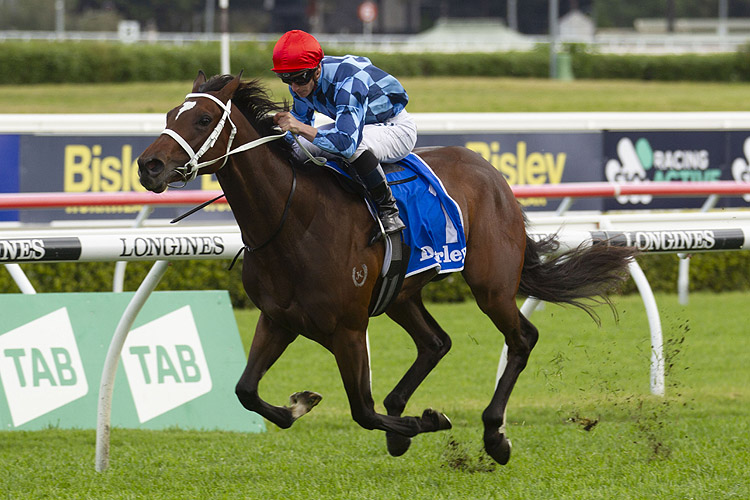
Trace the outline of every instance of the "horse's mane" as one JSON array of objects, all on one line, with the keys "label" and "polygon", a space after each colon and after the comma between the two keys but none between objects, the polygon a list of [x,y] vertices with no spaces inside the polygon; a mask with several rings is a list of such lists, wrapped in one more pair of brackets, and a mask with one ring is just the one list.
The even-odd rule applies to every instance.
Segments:
[{"label": "horse's mane", "polygon": [[[289,109],[286,102],[279,103],[272,100],[269,95],[268,91],[258,79],[247,81],[242,81],[232,98],[233,103],[239,108],[251,125],[262,136],[275,135],[280,132],[274,128],[272,113]],[[199,87],[201,92],[217,91],[221,89],[235,77],[231,75],[215,75]],[[276,140],[268,144],[285,159],[291,162],[296,162],[291,145],[287,140]]]}]

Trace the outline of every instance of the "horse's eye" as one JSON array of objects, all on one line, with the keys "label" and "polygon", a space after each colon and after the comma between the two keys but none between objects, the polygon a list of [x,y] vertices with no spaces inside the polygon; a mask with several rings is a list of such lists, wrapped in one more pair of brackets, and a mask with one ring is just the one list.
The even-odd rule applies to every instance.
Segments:
[{"label": "horse's eye", "polygon": [[206,115],[204,115],[199,118],[198,123],[201,126],[205,127],[209,125],[210,125],[212,120],[210,116]]}]

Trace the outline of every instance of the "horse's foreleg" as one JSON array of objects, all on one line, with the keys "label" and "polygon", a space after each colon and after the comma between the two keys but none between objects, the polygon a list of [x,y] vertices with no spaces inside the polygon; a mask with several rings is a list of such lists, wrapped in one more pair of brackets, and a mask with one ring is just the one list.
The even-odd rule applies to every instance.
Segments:
[{"label": "horse's foreleg", "polygon": [[295,420],[309,411],[321,400],[320,395],[307,391],[290,396],[290,407],[280,407],[271,405],[260,398],[258,392],[258,385],[261,378],[298,335],[276,326],[265,314],[261,314],[251,346],[246,367],[236,386],[235,392],[242,405],[247,409],[255,412],[282,428],[289,428]]},{"label": "horse's foreleg", "polygon": [[[395,387],[384,400],[384,405],[389,416],[401,416],[408,401],[418,387],[450,349],[451,339],[424,307],[421,297],[417,294],[407,301],[394,304],[387,312],[388,316],[398,323],[412,338],[417,348],[417,356],[414,362]],[[400,456],[408,450],[411,442],[411,438],[388,431],[386,435],[388,452],[393,456]]]},{"label": "horse's foreleg", "polygon": [[490,404],[483,413],[482,418],[484,425],[484,445],[487,452],[494,460],[503,465],[507,463],[510,457],[511,444],[505,433],[505,413],[508,401],[518,377],[525,367],[531,352],[538,338],[538,330],[518,311],[518,316],[520,323],[517,327],[504,331],[508,350],[507,364],[499,380]]},{"label": "horse's foreleg", "polygon": [[442,414],[430,409],[425,410],[421,417],[406,417],[383,415],[375,412],[371,389],[369,358],[367,345],[366,332],[348,330],[336,332],[331,350],[335,356],[350,405],[352,417],[358,424],[367,429],[377,429],[396,433],[404,436],[411,437],[421,433],[449,429],[451,425],[449,420]]}]

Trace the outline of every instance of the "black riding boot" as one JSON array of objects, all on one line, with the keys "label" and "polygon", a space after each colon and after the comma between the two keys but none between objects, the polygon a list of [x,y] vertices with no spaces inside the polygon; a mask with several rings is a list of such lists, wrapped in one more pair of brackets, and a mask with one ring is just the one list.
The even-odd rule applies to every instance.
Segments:
[{"label": "black riding boot", "polygon": [[363,180],[366,187],[377,205],[379,217],[387,234],[395,233],[405,228],[405,225],[399,216],[399,212],[396,201],[388,184],[383,170],[377,159],[370,150],[364,152],[355,160],[351,164],[356,170],[358,174]]}]

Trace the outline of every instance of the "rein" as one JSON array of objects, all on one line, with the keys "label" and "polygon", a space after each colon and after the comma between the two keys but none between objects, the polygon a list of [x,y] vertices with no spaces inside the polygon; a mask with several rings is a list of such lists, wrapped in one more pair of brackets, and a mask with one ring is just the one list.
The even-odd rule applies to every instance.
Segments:
[{"label": "rein", "polygon": [[232,269],[240,255],[243,251],[254,252],[259,251],[270,243],[278,234],[281,230],[287,218],[293,197],[296,190],[297,180],[296,170],[292,164],[291,166],[293,177],[292,184],[282,215],[281,219],[276,229],[268,238],[265,242],[255,247],[253,247],[246,243],[243,236],[244,247],[239,250],[228,267],[228,271]]},{"label": "rein", "polygon": [[264,243],[256,247],[252,247],[246,243],[243,250],[246,250],[252,252],[258,251],[268,245],[278,234],[281,230],[287,218],[293,197],[296,190],[297,182],[296,170],[292,164],[291,166],[293,177],[292,185],[282,215],[281,219],[276,229]]}]

